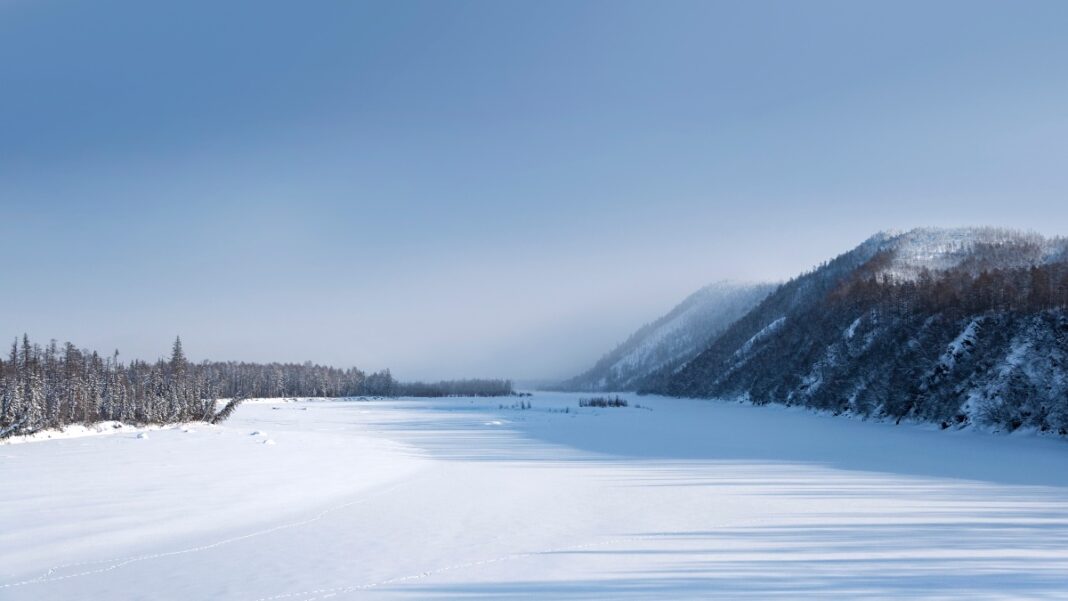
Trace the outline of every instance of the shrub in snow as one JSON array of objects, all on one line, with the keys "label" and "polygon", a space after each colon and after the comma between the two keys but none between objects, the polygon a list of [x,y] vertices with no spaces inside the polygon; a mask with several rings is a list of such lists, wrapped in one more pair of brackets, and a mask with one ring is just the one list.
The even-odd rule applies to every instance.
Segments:
[{"label": "shrub in snow", "polygon": [[618,396],[610,398],[604,397],[584,398],[579,400],[579,407],[595,407],[599,408],[620,407],[628,407],[628,401]]}]

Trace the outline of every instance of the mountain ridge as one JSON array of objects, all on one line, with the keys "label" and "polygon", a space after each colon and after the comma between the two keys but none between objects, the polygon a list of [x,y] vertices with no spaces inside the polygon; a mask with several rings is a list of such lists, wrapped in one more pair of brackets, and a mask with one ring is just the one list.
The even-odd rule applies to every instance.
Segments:
[{"label": "mountain ridge", "polygon": [[677,365],[697,355],[706,343],[773,290],[774,284],[722,280],[705,286],[690,295],[663,316],[642,326],[625,340],[603,356],[589,370],[560,384],[559,389],[600,391],[633,389],[647,376],[657,370]]},{"label": "mountain ridge", "polygon": [[1068,435],[1068,240],[999,228],[919,228],[902,233],[880,232],[849,251],[783,284],[744,316],[735,321],[702,352],[677,370],[663,370],[646,380],[640,391],[676,396],[742,398],[759,404],[775,402],[872,417],[925,420],[949,427],[984,425],[1010,431],[1024,426]]}]

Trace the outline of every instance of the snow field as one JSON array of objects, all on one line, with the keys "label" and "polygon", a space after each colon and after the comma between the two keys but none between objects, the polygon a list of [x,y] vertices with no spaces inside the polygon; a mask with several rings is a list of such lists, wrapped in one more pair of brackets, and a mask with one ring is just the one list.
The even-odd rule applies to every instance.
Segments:
[{"label": "snow field", "polygon": [[833,418],[782,408],[625,395],[644,408],[577,409],[578,395],[540,393],[528,399],[533,409],[498,409],[500,399],[395,400],[357,403],[336,401],[248,405],[223,426],[187,434],[177,429],[154,431],[150,439],[137,441],[135,433],[0,446],[0,599],[419,599],[940,598],[1054,598],[1068,591],[1068,447],[1060,440],[939,431]]}]

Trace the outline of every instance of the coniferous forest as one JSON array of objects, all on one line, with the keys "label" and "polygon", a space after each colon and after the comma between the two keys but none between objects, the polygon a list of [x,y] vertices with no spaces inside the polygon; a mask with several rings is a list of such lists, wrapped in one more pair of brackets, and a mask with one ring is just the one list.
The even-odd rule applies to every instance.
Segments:
[{"label": "coniferous forest", "polygon": [[787,282],[717,338],[702,353],[678,370],[664,370],[647,379],[642,391],[679,396],[747,399],[757,404],[776,403],[805,406],[835,413],[932,422],[949,429],[983,424],[1005,432],[1025,427],[1068,436],[1068,240],[1006,230],[978,228],[950,230],[920,229],[901,234],[881,234],[811,272]]},{"label": "coniferous forest", "polygon": [[464,395],[481,396],[506,396],[512,394],[512,383],[506,380],[463,380],[432,383],[395,381],[389,370],[367,373],[355,368],[343,369],[307,363],[190,362],[185,356],[180,338],[175,340],[170,357],[152,363],[138,360],[122,363],[117,351],[109,357],[65,343],[33,344],[26,335],[13,343],[6,359],[0,359],[0,439],[76,424],[86,425],[106,421],[145,425],[199,421],[216,423],[226,419],[244,398],[289,397],[411,396],[432,397]]}]

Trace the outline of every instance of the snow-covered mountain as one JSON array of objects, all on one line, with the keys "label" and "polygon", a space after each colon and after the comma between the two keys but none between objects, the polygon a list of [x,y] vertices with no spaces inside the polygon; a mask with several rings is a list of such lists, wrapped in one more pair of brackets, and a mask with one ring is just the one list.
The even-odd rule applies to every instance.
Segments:
[{"label": "snow-covered mountain", "polygon": [[1003,269],[1015,269],[1065,260],[1068,256],[1065,238],[1047,239],[1037,234],[997,228],[920,228],[905,232],[883,232],[872,239],[881,241],[879,246],[884,260],[873,265],[878,273],[890,275],[898,279],[918,279],[924,270],[935,272],[960,269],[974,276],[984,270]]},{"label": "snow-covered mountain", "polygon": [[749,284],[724,281],[704,287],[691,295],[664,316],[642,327],[621,344],[603,357],[590,370],[564,383],[561,387],[570,390],[632,390],[646,377],[657,370],[676,367],[700,353],[714,337],[727,328],[732,322],[746,313],[770,293],[775,287],[770,284]]},{"label": "snow-covered mountain", "polygon": [[1028,427],[1068,434],[1068,242],[1064,239],[989,228],[920,229],[902,233],[882,233],[815,270],[786,283],[709,343],[709,347],[677,371],[663,370],[645,383],[644,390],[683,396],[747,398],[757,403],[777,402],[869,416],[930,421],[952,428],[976,423],[1006,430]]}]

